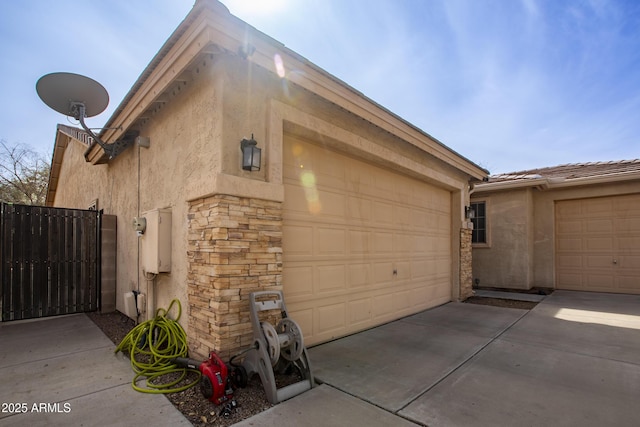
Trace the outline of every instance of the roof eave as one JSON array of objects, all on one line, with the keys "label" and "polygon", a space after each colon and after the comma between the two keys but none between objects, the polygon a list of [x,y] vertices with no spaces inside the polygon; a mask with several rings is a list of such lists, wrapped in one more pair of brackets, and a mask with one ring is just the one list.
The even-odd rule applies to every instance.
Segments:
[{"label": "roof eave", "polygon": [[[220,52],[236,53],[249,42],[255,49],[250,59],[255,64],[275,74],[274,55],[282,55],[288,70],[298,71],[287,74],[288,80],[324,98],[393,134],[461,171],[474,179],[481,180],[487,177],[488,171],[467,159],[416,127],[368,98],[358,91],[268,36],[230,14],[219,2],[208,0],[198,2],[142,73],[115,112],[105,125],[106,129],[101,135],[104,142],[115,142],[135,123],[137,119],[187,68],[198,56],[213,48]],[[99,147],[93,147],[87,157],[94,163],[100,162]]]},{"label": "roof eave", "polygon": [[625,181],[640,180],[640,172],[636,171],[631,172],[623,172],[604,175],[586,177],[567,179],[549,179],[549,188],[562,188],[587,185],[604,184],[612,184]]},{"label": "roof eave", "polygon": [[45,206],[52,207],[54,203],[59,179],[62,162],[66,148],[71,138],[67,135],[57,129],[54,145],[51,165],[49,173],[45,203]]},{"label": "roof eave", "polygon": [[561,178],[541,178],[526,180],[521,180],[477,183],[474,187],[474,194],[481,193],[528,188],[536,188],[541,190],[567,188],[571,187],[604,184],[611,184],[625,181],[640,180],[640,172],[624,172],[620,173],[569,179]]},{"label": "roof eave", "polygon": [[479,193],[493,191],[504,191],[516,189],[539,187],[537,188],[546,188],[549,183],[547,178],[536,178],[534,179],[526,179],[509,181],[489,182],[483,182],[475,184],[474,189],[474,193]]}]

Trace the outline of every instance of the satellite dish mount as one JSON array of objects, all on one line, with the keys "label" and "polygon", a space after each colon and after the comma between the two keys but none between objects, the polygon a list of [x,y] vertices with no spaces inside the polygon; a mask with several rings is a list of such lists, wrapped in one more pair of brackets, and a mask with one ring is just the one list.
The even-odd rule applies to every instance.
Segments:
[{"label": "satellite dish mount", "polygon": [[45,75],[39,79],[36,85],[36,91],[44,103],[54,110],[78,120],[83,128],[104,151],[111,160],[131,143],[136,135],[128,134],[122,139],[110,144],[105,143],[85,124],[85,117],[93,117],[103,112],[107,107],[109,100],[108,92],[101,84],[94,80],[84,76],[71,73],[59,72]]},{"label": "satellite dish mount", "polygon": [[85,103],[77,102],[70,102],[70,111],[69,111],[73,117],[81,122],[81,124],[84,124],[84,117],[86,117],[86,108],[84,104]]}]

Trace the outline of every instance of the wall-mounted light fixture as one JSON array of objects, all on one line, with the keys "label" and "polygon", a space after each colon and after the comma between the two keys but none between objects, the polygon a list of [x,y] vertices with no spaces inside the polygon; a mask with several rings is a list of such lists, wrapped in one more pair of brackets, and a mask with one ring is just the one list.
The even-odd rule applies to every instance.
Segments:
[{"label": "wall-mounted light fixture", "polygon": [[244,59],[246,59],[250,57],[255,53],[256,49],[252,44],[248,43],[245,43],[239,47],[238,50],[239,55]]},{"label": "wall-mounted light fixture", "polygon": [[252,133],[251,139],[247,140],[246,138],[242,139],[241,143],[242,157],[242,166],[243,170],[254,171],[259,171],[261,163],[261,149],[257,147],[257,143],[254,139]]},{"label": "wall-mounted light fixture", "polygon": [[465,206],[465,218],[467,219],[471,219],[475,218],[475,211],[472,207],[468,206]]}]

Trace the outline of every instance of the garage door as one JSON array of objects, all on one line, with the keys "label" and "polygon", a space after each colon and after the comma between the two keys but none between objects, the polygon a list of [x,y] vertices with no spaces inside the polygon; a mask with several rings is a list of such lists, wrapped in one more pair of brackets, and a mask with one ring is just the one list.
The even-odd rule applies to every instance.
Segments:
[{"label": "garage door", "polygon": [[451,295],[450,193],[420,181],[364,162],[313,144],[289,137],[285,141],[283,157],[285,192],[283,236],[283,287],[288,310],[301,327],[307,344],[319,343],[355,332],[450,301]]},{"label": "garage door", "polygon": [[640,195],[621,196],[565,201],[556,203],[556,287],[560,289],[640,294]]}]

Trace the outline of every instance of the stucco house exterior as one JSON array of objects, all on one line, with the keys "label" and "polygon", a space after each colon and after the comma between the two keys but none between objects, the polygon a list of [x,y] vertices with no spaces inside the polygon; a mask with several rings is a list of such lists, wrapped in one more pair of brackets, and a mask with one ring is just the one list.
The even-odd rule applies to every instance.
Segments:
[{"label": "stucco house exterior", "polygon": [[[188,335],[191,353],[203,357],[212,349],[226,356],[253,343],[247,296],[253,291],[282,288],[290,315],[301,325],[306,345],[321,343],[453,300],[464,299],[471,293],[471,228],[465,217],[471,183],[485,179],[488,172],[269,37],[230,14],[222,4],[214,0],[199,0],[140,76],[99,135],[108,144],[123,144],[122,152],[112,159],[82,131],[58,125],[47,205],[82,208],[91,206],[117,217],[117,309],[123,311],[123,294],[135,289],[147,295],[146,317],[178,297],[185,312],[180,320]],[[159,256],[148,233],[138,236],[132,224],[140,216],[170,245],[157,275],[147,267],[146,260]],[[262,154],[259,171],[242,168],[241,140],[254,139]],[[163,235],[161,229],[169,220],[169,232]]]},{"label": "stucco house exterior", "polygon": [[471,205],[475,212],[473,238],[473,275],[476,286],[520,289],[545,288],[618,293],[640,294],[640,160],[635,160],[570,164],[491,176],[488,181],[474,185],[471,197]]}]

